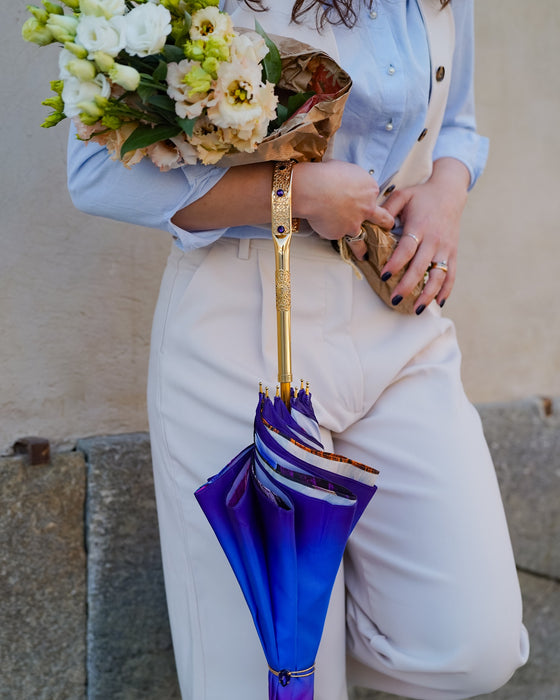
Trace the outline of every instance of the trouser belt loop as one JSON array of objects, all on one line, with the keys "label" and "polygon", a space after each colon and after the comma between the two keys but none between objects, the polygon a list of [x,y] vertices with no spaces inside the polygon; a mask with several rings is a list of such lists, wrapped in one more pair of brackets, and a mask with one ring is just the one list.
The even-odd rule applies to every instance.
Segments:
[{"label": "trouser belt loop", "polygon": [[244,260],[248,260],[250,256],[250,248],[251,238],[240,238],[238,248],[238,258]]}]

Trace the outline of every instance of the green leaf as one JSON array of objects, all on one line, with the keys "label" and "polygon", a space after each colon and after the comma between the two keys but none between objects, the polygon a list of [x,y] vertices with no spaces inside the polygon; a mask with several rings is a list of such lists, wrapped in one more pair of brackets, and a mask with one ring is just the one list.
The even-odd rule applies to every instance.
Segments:
[{"label": "green leaf", "polygon": [[269,51],[263,60],[263,66],[264,78],[275,85],[280,81],[282,67],[280,54],[277,47],[268,36],[258,21],[255,20],[255,29],[263,38]]},{"label": "green leaf", "polygon": [[147,103],[156,107],[161,110],[168,111],[175,114],[175,104],[173,100],[166,95],[154,94],[146,100]]},{"label": "green leaf", "polygon": [[162,52],[167,62],[179,62],[184,59],[183,49],[178,46],[171,44],[165,44],[163,48]]},{"label": "green leaf", "polygon": [[142,84],[142,80],[137,88],[137,92],[141,100],[145,103],[149,101],[152,96],[156,95],[158,89],[151,85]]},{"label": "green leaf", "polygon": [[182,130],[189,138],[192,137],[195,125],[198,120],[198,118],[189,119],[185,118],[185,119],[178,118],[176,121],[179,126],[180,126]]},{"label": "green leaf", "polygon": [[292,95],[288,98],[287,105],[287,109],[288,113],[286,119],[292,116],[305,102],[316,94],[313,90],[308,92],[298,93]]},{"label": "green leaf", "polygon": [[164,60],[160,60],[157,66],[152,75],[153,79],[156,81],[165,81],[167,74],[167,64]]},{"label": "green leaf", "polygon": [[270,135],[274,131],[280,127],[288,118],[288,107],[279,103],[276,110],[276,118],[268,124],[267,135]]},{"label": "green leaf", "polygon": [[162,125],[157,127],[143,126],[138,126],[127,139],[122,146],[120,154],[121,159],[127,152],[146,147],[154,143],[171,138],[178,135],[182,129],[178,126],[174,125]]}]

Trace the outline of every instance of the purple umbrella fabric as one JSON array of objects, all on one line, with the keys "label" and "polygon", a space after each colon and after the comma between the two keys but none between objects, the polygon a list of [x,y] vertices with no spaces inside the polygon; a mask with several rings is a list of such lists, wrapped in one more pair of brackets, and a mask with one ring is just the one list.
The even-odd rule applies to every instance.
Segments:
[{"label": "purple umbrella fabric", "polygon": [[309,393],[302,389],[296,395],[292,389],[291,410],[277,397],[273,400],[260,391],[254,426],[254,443],[243,450],[218,474],[194,493],[223,549],[242,589],[269,665],[269,700],[313,700],[314,665],[332,589],[348,537],[374,493],[377,470],[340,456],[324,452]]}]

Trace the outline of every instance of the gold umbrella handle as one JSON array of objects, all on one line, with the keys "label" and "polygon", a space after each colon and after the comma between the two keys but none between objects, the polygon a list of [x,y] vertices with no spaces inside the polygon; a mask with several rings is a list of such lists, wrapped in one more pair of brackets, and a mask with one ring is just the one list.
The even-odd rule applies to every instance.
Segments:
[{"label": "gold umbrella handle", "polygon": [[292,173],[294,161],[285,161],[275,163],[273,174],[271,200],[272,222],[272,233],[275,249],[275,270],[278,356],[278,380],[280,384],[280,395],[289,411],[292,376],[291,359],[291,296],[290,263],[289,255],[292,232],[298,229],[299,221],[292,218],[291,195]]}]

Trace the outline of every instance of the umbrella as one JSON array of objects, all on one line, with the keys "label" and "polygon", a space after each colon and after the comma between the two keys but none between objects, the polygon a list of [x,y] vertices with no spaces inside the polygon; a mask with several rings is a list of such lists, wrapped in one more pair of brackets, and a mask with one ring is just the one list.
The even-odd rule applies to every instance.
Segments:
[{"label": "umbrella", "polygon": [[254,423],[254,442],[243,450],[219,473],[208,480],[195,494],[223,549],[236,576],[249,608],[269,666],[269,700],[312,700],[315,662],[332,589],[348,537],[374,493],[377,470],[344,457],[324,451],[308,385],[296,392],[291,385],[289,268],[289,246],[292,229],[291,210],[283,223],[273,222],[276,258],[279,371],[279,389],[274,399],[260,388]]}]

